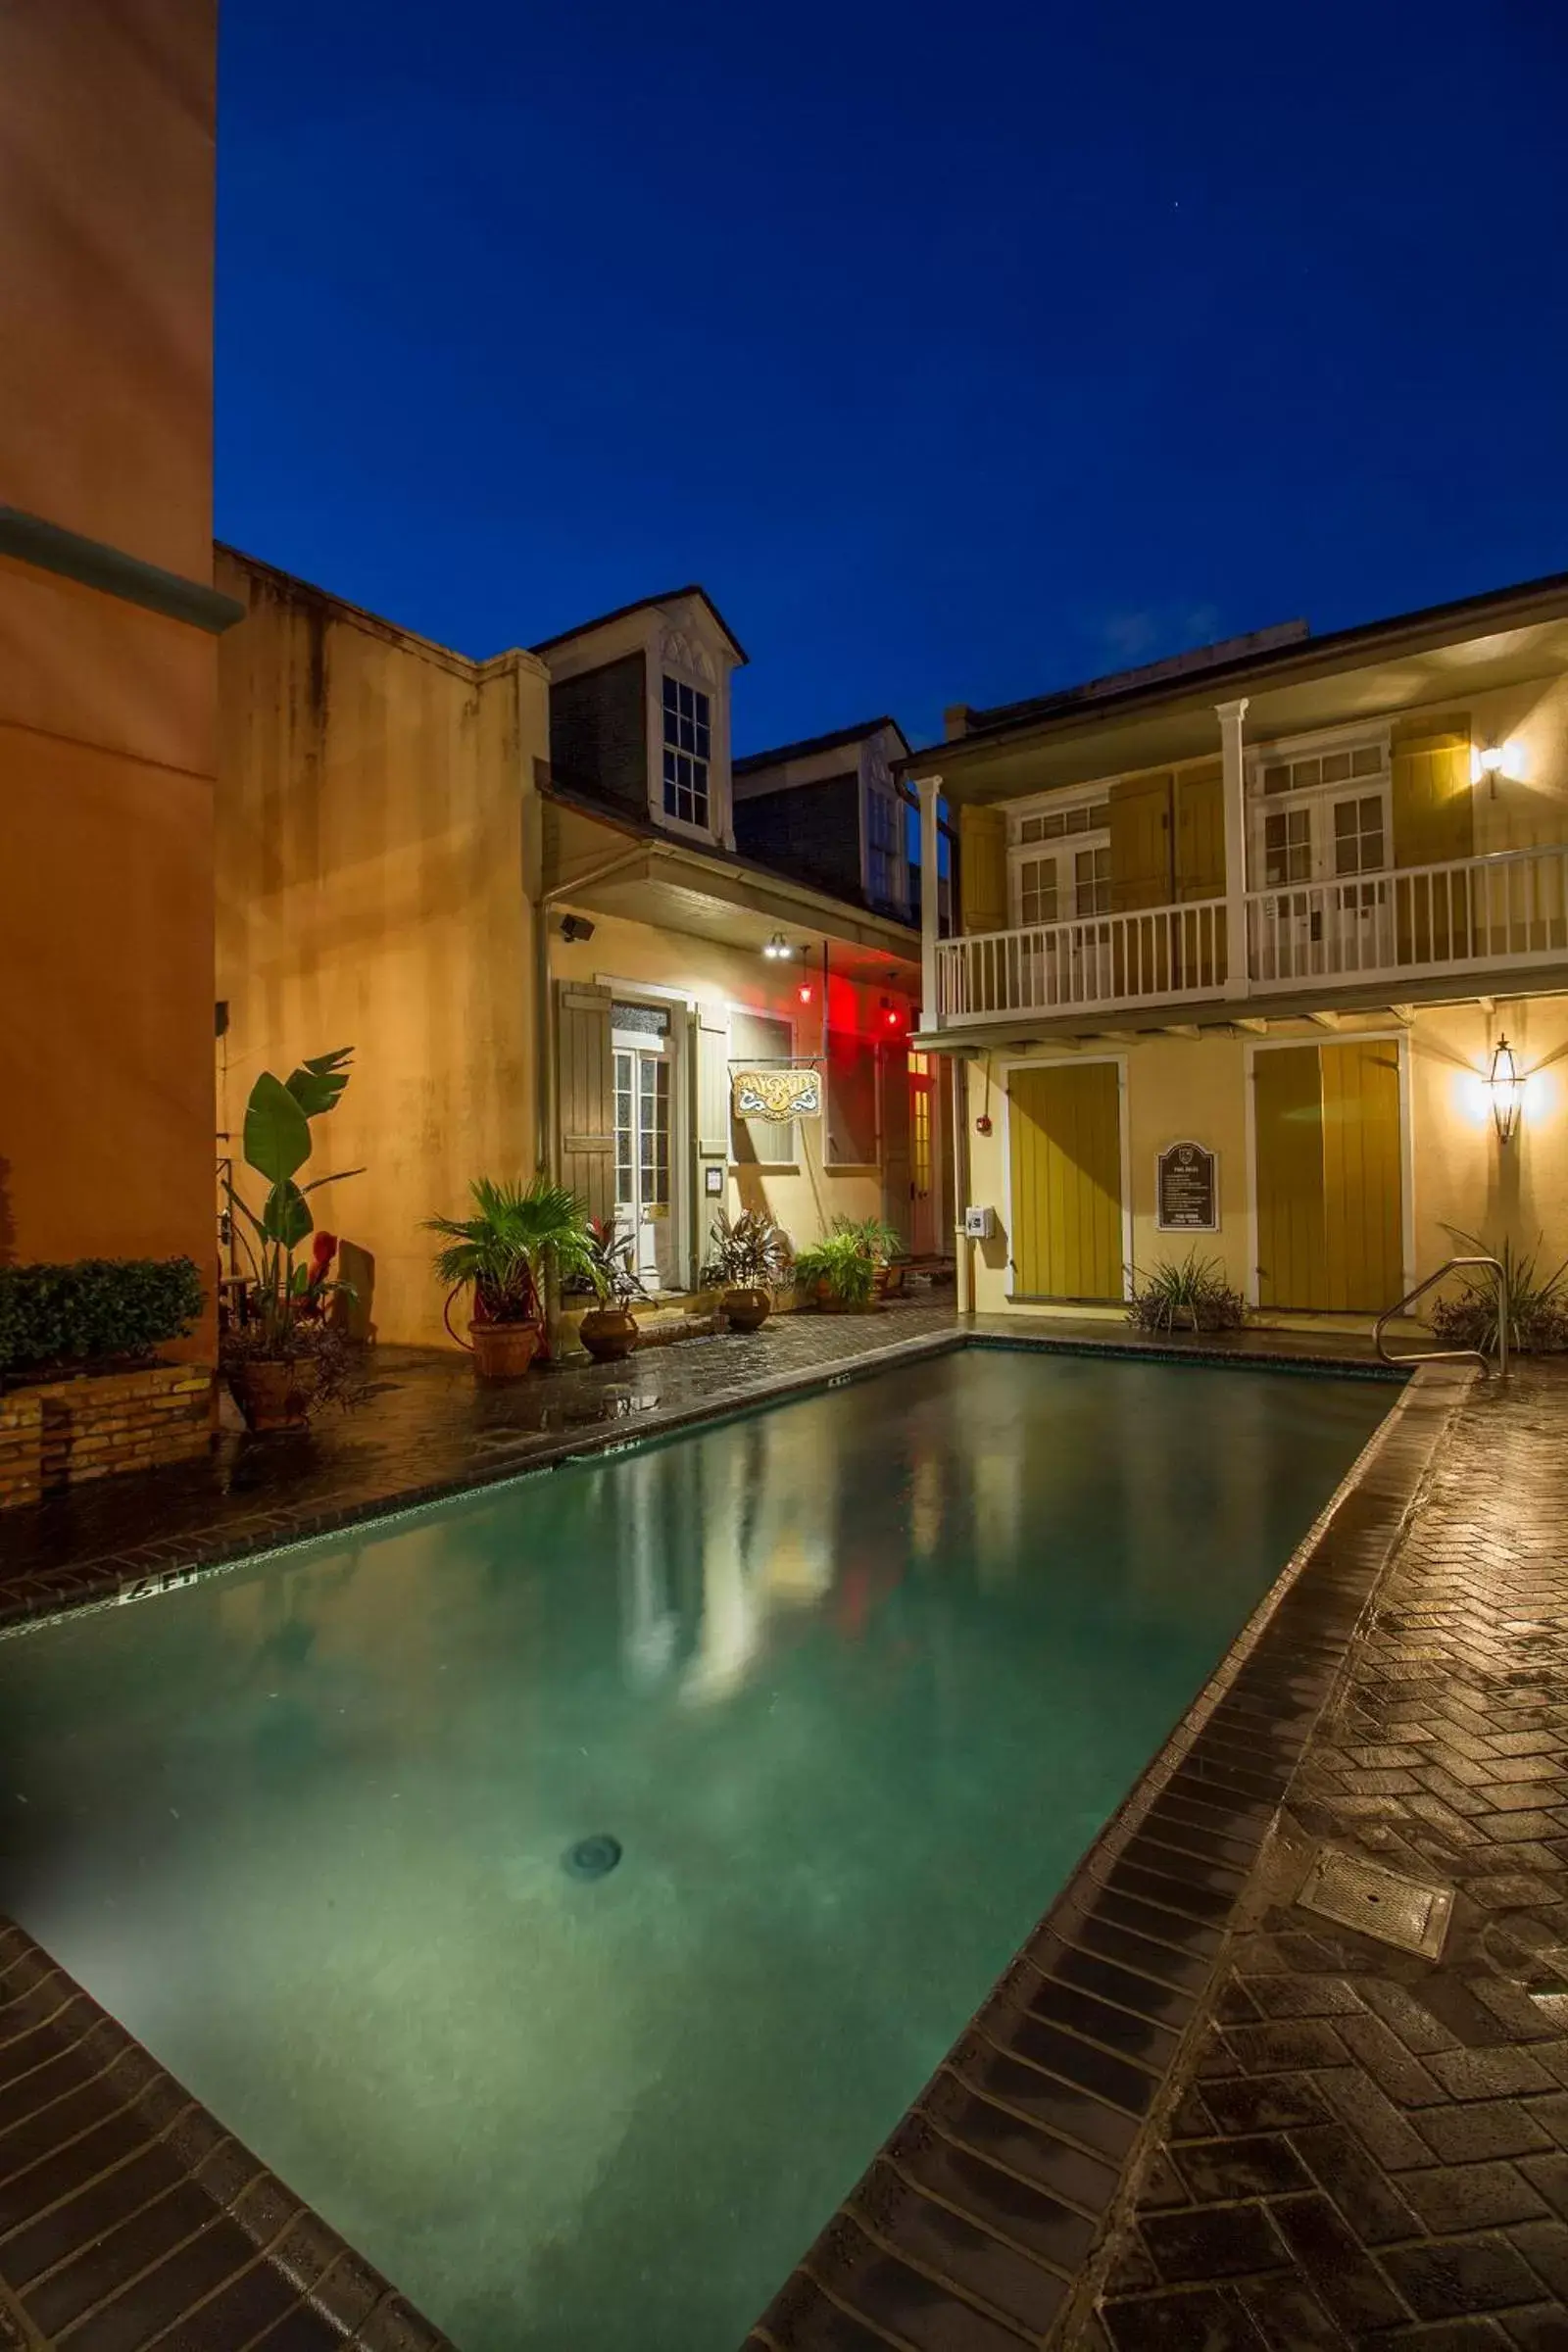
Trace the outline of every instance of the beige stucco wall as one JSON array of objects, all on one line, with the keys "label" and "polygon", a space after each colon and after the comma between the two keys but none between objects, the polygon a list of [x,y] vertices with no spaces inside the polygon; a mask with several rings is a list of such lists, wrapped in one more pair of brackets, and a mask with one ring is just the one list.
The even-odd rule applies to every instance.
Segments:
[{"label": "beige stucco wall", "polygon": [[[0,1259],[185,1252],[213,1270],[212,820],[218,650],[211,635],[14,561],[0,560],[0,767],[5,847],[0,858],[0,992],[9,1013],[0,1037]],[[0,429],[7,504],[199,582],[211,580],[212,279],[216,10],[213,0],[99,0],[91,7],[15,0],[0,13]],[[211,1318],[186,1352],[211,1353]]]},{"label": "beige stucco wall", "polygon": [[521,779],[548,751],[547,675],[523,654],[474,665],[267,568],[220,550],[218,584],[249,604],[249,617],[223,640],[218,803],[218,996],[229,1004],[229,1032],[220,1047],[220,1126],[237,1134],[254,1075],[343,1045],[355,1048],[353,1077],[338,1108],[319,1124],[312,1174],[363,1165],[366,1172],[316,1198],[317,1219],[371,1261],[359,1275],[370,1323],[380,1337],[401,1342],[444,1339],[424,1217],[463,1210],[472,1176],[528,1177],[535,1167],[532,956],[524,876]]},{"label": "beige stucco wall", "polygon": [[[1413,1280],[1431,1271],[1457,1248],[1448,1228],[1478,1233],[1494,1248],[1505,1238],[1528,1250],[1542,1236],[1547,1263],[1568,1257],[1568,999],[1544,998],[1500,1004],[1490,1015],[1477,1003],[1418,1009],[1407,1031],[1386,1021],[1345,1021],[1336,1036],[1398,1035],[1407,1063],[1409,1121],[1405,1144],[1411,1215],[1405,1250]],[[1194,1248],[1220,1260],[1233,1287],[1247,1294],[1254,1265],[1253,1213],[1247,1164],[1248,1040],[1215,1034],[1191,1040],[1161,1036],[1054,1056],[1074,1061],[1110,1055],[1122,1061],[1133,1261],[1141,1269]],[[970,1202],[994,1207],[1000,1228],[995,1242],[972,1246],[975,1307],[989,1312],[1007,1306],[1007,1144],[1004,1071],[1008,1060],[1054,1058],[1044,1047],[1029,1056],[997,1055],[966,1065]],[[1160,1233],[1155,1222],[1155,1157],[1165,1145],[1192,1139],[1220,1153],[1221,1230],[1212,1236]],[[1527,1084],[1520,1129],[1506,1150],[1496,1142],[1485,1081],[1496,1037],[1505,1031]],[[1321,1028],[1303,1022],[1269,1024],[1275,1042],[1329,1043]],[[976,1133],[975,1120],[988,1112],[994,1125],[990,1138]]]},{"label": "beige stucco wall", "polygon": [[[552,972],[559,979],[636,983],[677,990],[697,1003],[721,1004],[794,1021],[796,1053],[812,1056],[820,1050],[820,978],[798,964],[773,964],[759,955],[700,937],[612,916],[596,916],[594,937],[588,942],[567,944],[552,932]],[[798,1121],[799,1157],[793,1169],[730,1165],[724,1202],[703,1202],[697,1230],[706,1235],[711,1207],[765,1207],[799,1249],[820,1238],[838,1214],[858,1218],[883,1212],[881,1171],[864,1165],[853,1169],[824,1164],[825,1120]],[[834,1023],[854,1020],[863,1035],[875,1034],[881,992],[834,977]],[[804,979],[814,987],[811,1007],[802,1008],[796,992]]]}]

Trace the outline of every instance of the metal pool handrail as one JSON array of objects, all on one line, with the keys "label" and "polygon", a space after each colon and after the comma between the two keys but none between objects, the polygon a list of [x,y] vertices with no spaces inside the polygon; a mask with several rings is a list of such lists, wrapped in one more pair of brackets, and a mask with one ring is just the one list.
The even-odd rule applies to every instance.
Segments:
[{"label": "metal pool handrail", "polygon": [[1452,1272],[1469,1267],[1490,1267],[1495,1275],[1497,1296],[1497,1376],[1507,1378],[1509,1344],[1505,1270],[1499,1260],[1492,1255],[1453,1256],[1377,1318],[1373,1337],[1380,1359],[1392,1364],[1451,1360],[1476,1360],[1489,1375],[1492,1370],[1491,1360],[1482,1348],[1429,1349],[1395,1355],[1385,1345],[1384,1335],[1386,1324],[1408,1308],[1427,1292]]}]

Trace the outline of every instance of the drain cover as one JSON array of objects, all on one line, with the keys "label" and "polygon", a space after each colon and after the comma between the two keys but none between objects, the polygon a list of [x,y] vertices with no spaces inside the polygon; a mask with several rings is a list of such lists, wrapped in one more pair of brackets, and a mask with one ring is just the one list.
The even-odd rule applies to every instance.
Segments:
[{"label": "drain cover", "polygon": [[621,1859],[622,1849],[618,1840],[609,1834],[596,1834],[578,1841],[569,1848],[563,1859],[568,1875],[585,1880],[598,1879],[612,1871]]},{"label": "drain cover", "polygon": [[1299,1905],[1393,1945],[1436,1960],[1441,1954],[1453,1903],[1453,1890],[1409,1880],[1377,1864],[1324,1844],[1318,1850],[1297,1901]]}]

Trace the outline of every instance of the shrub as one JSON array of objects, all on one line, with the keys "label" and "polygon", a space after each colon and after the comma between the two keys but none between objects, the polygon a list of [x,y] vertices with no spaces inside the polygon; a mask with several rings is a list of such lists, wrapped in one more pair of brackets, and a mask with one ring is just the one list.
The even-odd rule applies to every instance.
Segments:
[{"label": "shrub", "polygon": [[[1526,1256],[1505,1240],[1496,1250],[1478,1237],[1448,1227],[1451,1238],[1472,1253],[1495,1256],[1503,1268],[1502,1292],[1511,1351],[1540,1352],[1568,1348],[1568,1261],[1544,1277],[1538,1271],[1542,1241]],[[1438,1298],[1431,1314],[1436,1335],[1449,1346],[1496,1353],[1498,1338],[1498,1285],[1490,1269],[1461,1269],[1454,1278],[1460,1286],[1458,1297]]]},{"label": "shrub", "polygon": [[1194,1249],[1184,1260],[1162,1260],[1140,1282],[1136,1269],[1128,1320],[1140,1329],[1153,1333],[1187,1327],[1206,1333],[1236,1328],[1245,1323],[1248,1311],[1244,1298],[1227,1284],[1220,1258],[1200,1258]]},{"label": "shrub", "polygon": [[856,1231],[834,1231],[819,1243],[797,1255],[795,1269],[798,1285],[808,1290],[824,1283],[831,1297],[846,1306],[862,1306],[870,1302],[875,1290],[876,1266]]},{"label": "shrub", "polygon": [[781,1286],[789,1277],[793,1258],[788,1238],[764,1210],[747,1210],[732,1221],[722,1209],[715,1212],[708,1258],[698,1278],[705,1287],[769,1290]]},{"label": "shrub", "polygon": [[187,1336],[201,1316],[205,1295],[196,1264],[182,1255],[168,1259],[86,1259],[63,1264],[35,1263],[0,1268],[0,1378],[37,1377],[47,1372],[146,1356],[163,1344]]},{"label": "shrub", "polygon": [[858,1220],[840,1215],[834,1218],[832,1233],[853,1238],[862,1252],[876,1264],[887,1265],[905,1254],[902,1237],[886,1220],[875,1214]]}]

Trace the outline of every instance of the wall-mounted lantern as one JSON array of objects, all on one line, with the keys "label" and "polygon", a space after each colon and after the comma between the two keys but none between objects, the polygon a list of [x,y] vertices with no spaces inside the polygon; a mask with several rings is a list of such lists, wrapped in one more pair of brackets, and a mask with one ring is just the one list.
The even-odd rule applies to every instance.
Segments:
[{"label": "wall-mounted lantern", "polygon": [[1500,1144],[1506,1146],[1517,1128],[1523,1090],[1514,1055],[1505,1035],[1499,1035],[1493,1058],[1488,1082],[1494,1123]]}]

